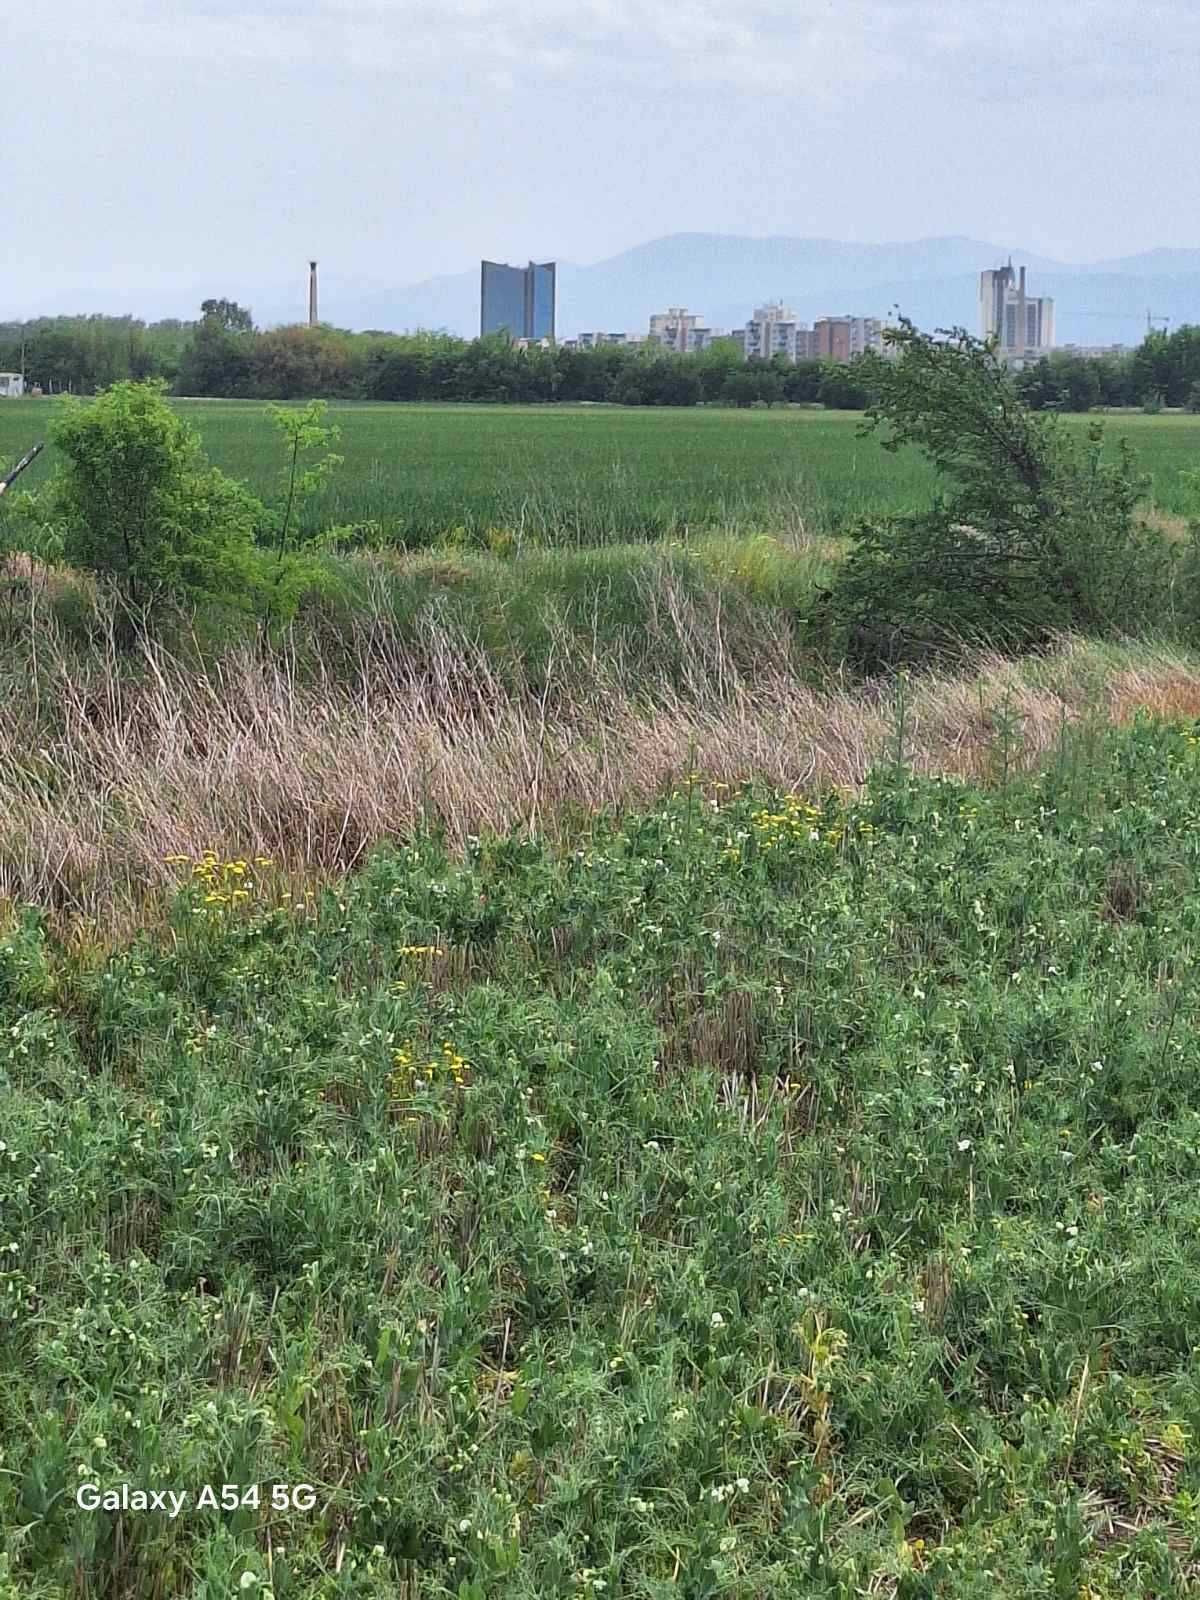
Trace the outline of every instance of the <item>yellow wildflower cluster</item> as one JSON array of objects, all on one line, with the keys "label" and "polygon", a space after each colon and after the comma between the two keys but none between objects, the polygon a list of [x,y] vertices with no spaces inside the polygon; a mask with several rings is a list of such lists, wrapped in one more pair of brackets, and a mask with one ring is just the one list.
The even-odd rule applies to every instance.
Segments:
[{"label": "yellow wildflower cluster", "polygon": [[823,843],[834,849],[840,844],[844,834],[844,825],[836,825],[822,829],[823,813],[820,808],[796,795],[786,795],[777,810],[763,808],[753,814],[751,820],[763,849],[773,849],[787,842]]},{"label": "yellow wildflower cluster", "polygon": [[466,1088],[469,1082],[470,1064],[449,1041],[443,1043],[440,1055],[423,1062],[417,1062],[410,1044],[393,1052],[393,1067],[388,1078],[389,1092],[394,1099],[406,1100],[416,1091],[433,1088],[443,1084],[452,1084],[458,1088]]},{"label": "yellow wildflower cluster", "polygon": [[402,957],[411,956],[431,956],[440,957],[447,953],[443,948],[433,945],[402,945],[397,947],[397,954]]},{"label": "yellow wildflower cluster", "polygon": [[[256,889],[250,862],[243,859],[223,860],[217,852],[209,849],[198,859],[181,854],[165,857],[166,864],[189,867],[194,887],[202,893],[202,905],[218,909],[230,909],[251,899]],[[253,866],[264,868],[273,865],[270,858],[259,856],[254,859]]]}]

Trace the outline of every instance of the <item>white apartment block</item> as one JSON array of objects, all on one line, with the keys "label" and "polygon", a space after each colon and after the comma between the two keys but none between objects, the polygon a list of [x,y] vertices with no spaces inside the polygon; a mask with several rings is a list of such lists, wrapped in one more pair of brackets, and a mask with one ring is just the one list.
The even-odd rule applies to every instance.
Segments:
[{"label": "white apartment block", "polygon": [[806,322],[799,320],[795,312],[779,302],[757,307],[738,340],[747,359],[755,358],[769,360],[777,355],[793,362],[810,358],[813,351],[813,335]]}]

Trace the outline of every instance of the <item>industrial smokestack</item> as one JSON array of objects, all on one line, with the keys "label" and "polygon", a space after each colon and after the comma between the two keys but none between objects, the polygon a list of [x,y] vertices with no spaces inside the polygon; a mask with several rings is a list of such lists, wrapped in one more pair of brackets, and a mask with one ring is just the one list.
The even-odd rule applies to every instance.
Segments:
[{"label": "industrial smokestack", "polygon": [[308,319],[310,327],[316,327],[318,322],[317,261],[311,259],[310,264],[309,289],[309,306]]}]

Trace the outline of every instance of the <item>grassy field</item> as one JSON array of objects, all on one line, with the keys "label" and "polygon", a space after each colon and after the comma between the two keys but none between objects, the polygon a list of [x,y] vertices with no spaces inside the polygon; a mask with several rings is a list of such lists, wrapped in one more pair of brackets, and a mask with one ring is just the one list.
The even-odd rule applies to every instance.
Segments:
[{"label": "grassy field", "polygon": [[[882,769],[857,802],[686,783],[641,813],[591,818],[561,850],[512,835],[482,840],[457,859],[423,833],[309,897],[264,860],[181,859],[169,926],[115,946],[56,935],[32,912],[0,933],[0,1348],[3,1352],[0,1593],[8,1600],[271,1596],[276,1600],[547,1600],[551,1597],[1108,1600],[1200,1593],[1200,997],[1192,970],[1200,924],[1200,736],[1142,723],[1088,749],[1065,741],[1044,776],[983,790]],[[180,1515],[80,1508],[75,1496],[123,1484],[185,1493]],[[237,1487],[229,1510],[201,1503],[204,1485]]]},{"label": "grassy field", "polygon": [[[860,514],[909,506],[931,492],[932,474],[915,454],[890,455],[857,432],[857,414],[794,410],[761,411],[343,405],[331,409],[343,430],[339,448],[346,463],[308,515],[312,524],[376,521],[395,542],[415,546],[437,542],[457,527],[474,536],[499,527],[531,542],[597,544],[709,531],[837,533]],[[278,490],[278,447],[262,404],[192,401],[179,404],[200,429],[214,462],[267,495]],[[1200,499],[1179,474],[1200,464],[1200,417],[1122,415],[1109,420],[1111,436],[1128,435],[1153,481],[1155,503],[1171,515],[1200,514]],[[0,460],[11,460],[44,433],[52,401],[23,401],[0,404]],[[53,464],[47,456],[24,480],[33,487]],[[1082,431],[1086,420],[1074,417],[1068,426]]]}]

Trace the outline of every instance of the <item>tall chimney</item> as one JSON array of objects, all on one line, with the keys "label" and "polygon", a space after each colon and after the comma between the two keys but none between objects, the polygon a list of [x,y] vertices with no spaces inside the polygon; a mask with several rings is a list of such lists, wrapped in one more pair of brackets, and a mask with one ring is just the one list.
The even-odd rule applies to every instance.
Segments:
[{"label": "tall chimney", "polygon": [[316,260],[310,260],[309,295],[309,308],[308,319],[310,327],[316,327],[318,322],[317,271],[317,264]]}]

